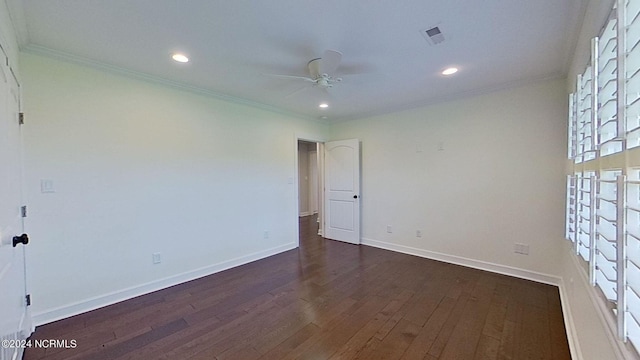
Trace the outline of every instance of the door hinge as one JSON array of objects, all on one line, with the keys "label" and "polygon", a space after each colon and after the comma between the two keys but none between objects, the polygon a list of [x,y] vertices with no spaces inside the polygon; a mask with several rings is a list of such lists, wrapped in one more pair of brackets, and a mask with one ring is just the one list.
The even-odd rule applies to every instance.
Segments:
[{"label": "door hinge", "polygon": [[21,112],[19,114],[19,124],[22,125],[24,124],[24,114],[25,113]]},{"label": "door hinge", "polygon": [[30,306],[31,304],[31,296],[32,295],[28,294],[25,296],[26,306]]},{"label": "door hinge", "polygon": [[27,206],[25,205],[23,206],[21,206],[21,216],[22,218],[26,218],[27,216]]}]

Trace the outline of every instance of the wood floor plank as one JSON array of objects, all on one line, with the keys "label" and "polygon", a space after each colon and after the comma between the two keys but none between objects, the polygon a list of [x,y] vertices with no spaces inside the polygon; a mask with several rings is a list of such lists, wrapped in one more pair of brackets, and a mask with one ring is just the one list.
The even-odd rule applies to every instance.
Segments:
[{"label": "wood floor plank", "polygon": [[174,333],[189,326],[182,318],[173,322],[165,324],[126,341],[113,346],[99,353],[93,354],[91,358],[96,360],[109,359],[117,359],[144,345],[169,336]]},{"label": "wood floor plank", "polygon": [[465,308],[469,299],[469,294],[461,294],[457,299],[454,307],[450,313],[446,321],[438,333],[437,336],[429,350],[428,354],[434,357],[439,358],[448,342],[451,335],[458,322],[463,315],[464,308]]},{"label": "wood floor plank", "polygon": [[506,320],[504,324],[503,329],[502,337],[500,340],[500,345],[498,351],[498,359],[503,360],[515,360],[516,338],[517,324],[512,321]]},{"label": "wood floor plank", "polygon": [[482,335],[490,336],[497,340],[501,340],[504,325],[504,321],[506,313],[506,307],[501,306],[494,303],[491,303],[489,312],[487,315],[487,319],[484,326],[482,330]]},{"label": "wood floor plank", "polygon": [[[252,347],[241,347],[235,347],[219,355],[214,356],[216,360],[235,360],[239,359],[246,360],[251,360],[258,359],[263,355]],[[192,360],[209,360],[214,358],[205,354],[200,354],[196,356],[189,359]]]},{"label": "wood floor plank", "polygon": [[485,324],[490,305],[491,295],[493,289],[481,283],[477,283],[472,295],[467,302],[466,306],[447,343],[440,358],[446,360],[469,359],[473,358]]},{"label": "wood floor plank", "polygon": [[68,360],[91,359],[93,358],[94,354],[105,351],[105,350],[138,336],[142,335],[152,330],[150,327],[141,329],[134,333],[131,333],[124,337],[118,338],[114,338],[99,345],[93,346],[89,346],[88,344],[82,345],[82,341],[79,342],[77,347],[71,352],[59,349],[46,349],[47,351],[46,360]]},{"label": "wood floor plank", "polygon": [[318,358],[329,358],[336,350],[342,346],[353,336],[389,302],[387,300],[376,296],[374,296],[358,305],[358,310],[349,316],[339,319],[316,335],[312,337],[289,354],[283,359]]},{"label": "wood floor plank", "polygon": [[551,341],[549,333],[549,325],[547,312],[539,307],[527,304],[523,308],[523,316],[519,332],[520,336],[519,345],[516,354],[516,358],[524,360],[531,359],[551,360],[553,357],[551,353]]},{"label": "wood floor plank", "polygon": [[300,247],[277,255],[66,319],[38,327],[31,339],[77,340],[79,346],[74,349],[26,349],[24,360],[33,360],[242,359],[485,359],[545,359],[564,360],[570,358],[559,295],[556,287],[371,247],[326,240],[318,236],[315,217],[300,218]]},{"label": "wood floor plank", "polygon": [[473,360],[493,360],[497,359],[500,345],[500,340],[490,336],[482,335],[478,344],[477,349]]},{"label": "wood floor plank", "polygon": [[408,360],[411,359],[422,359],[426,356],[433,357],[432,355],[426,355],[440,333],[442,328],[449,317],[457,301],[455,299],[444,297],[438,305],[433,314],[419,332],[414,341],[410,345],[403,355],[402,359]]},{"label": "wood floor plank", "polygon": [[373,338],[371,343],[361,352],[357,354],[357,359],[375,360],[394,359],[399,359],[417,336],[421,327],[412,322],[402,318],[387,335],[383,339]]},{"label": "wood floor plank", "polygon": [[297,348],[311,337],[317,334],[321,330],[317,325],[310,323],[304,327],[265,353],[263,355],[261,359],[267,359],[280,360]]},{"label": "wood floor plank", "polygon": [[413,295],[413,292],[408,290],[404,290],[394,299],[390,302],[352,337],[332,355],[330,359],[350,359],[355,358],[358,353],[366,346],[367,342],[380,333],[380,329],[386,324],[387,324],[390,318],[396,314]]}]

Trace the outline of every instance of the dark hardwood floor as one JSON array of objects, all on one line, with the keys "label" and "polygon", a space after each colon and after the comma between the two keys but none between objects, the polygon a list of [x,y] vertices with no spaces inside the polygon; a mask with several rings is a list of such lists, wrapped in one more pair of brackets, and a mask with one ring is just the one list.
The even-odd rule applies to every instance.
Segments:
[{"label": "dark hardwood floor", "polygon": [[93,359],[459,359],[570,359],[558,292],[556,287],[370,247],[325,240],[316,235],[315,217],[301,218],[301,244],[300,248],[206,277],[53,323],[38,327],[31,339],[52,339],[75,340],[78,346],[73,349],[28,349],[23,359]]}]

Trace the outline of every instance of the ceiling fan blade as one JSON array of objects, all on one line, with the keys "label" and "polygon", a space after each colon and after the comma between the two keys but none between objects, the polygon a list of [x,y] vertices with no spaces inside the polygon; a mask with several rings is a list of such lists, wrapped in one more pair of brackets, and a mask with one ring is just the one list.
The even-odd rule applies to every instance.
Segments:
[{"label": "ceiling fan blade", "polygon": [[314,82],[315,84],[315,80],[311,78],[307,77],[290,75],[272,74],[265,74],[263,75],[274,77],[276,77],[288,79],[293,79],[304,80],[310,82]]},{"label": "ceiling fan blade", "polygon": [[320,62],[319,67],[319,74],[330,74],[334,72],[338,67],[340,63],[342,57],[342,53],[334,50],[326,50],[323,55]]}]

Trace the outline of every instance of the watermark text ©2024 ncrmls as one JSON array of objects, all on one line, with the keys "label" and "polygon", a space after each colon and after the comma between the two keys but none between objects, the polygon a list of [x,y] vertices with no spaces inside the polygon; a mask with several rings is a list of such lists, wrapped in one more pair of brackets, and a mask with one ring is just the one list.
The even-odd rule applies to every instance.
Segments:
[{"label": "watermark text \u00a92024 ncrmls", "polygon": [[1,342],[3,348],[52,348],[73,349],[77,347],[77,341],[74,339],[27,339],[23,340],[11,339],[6,339]]}]

